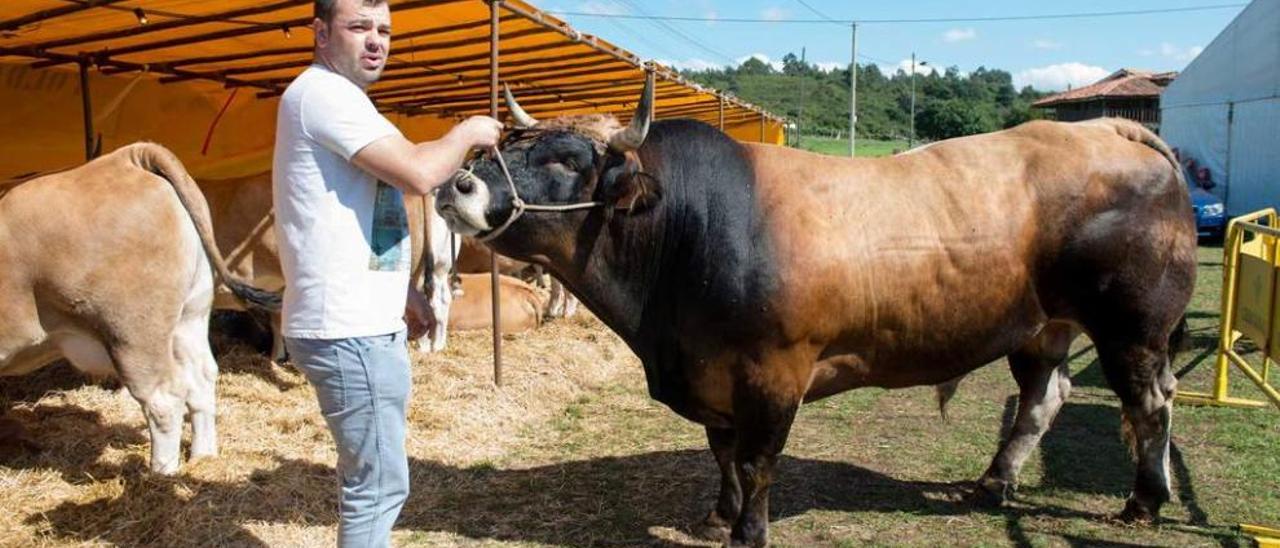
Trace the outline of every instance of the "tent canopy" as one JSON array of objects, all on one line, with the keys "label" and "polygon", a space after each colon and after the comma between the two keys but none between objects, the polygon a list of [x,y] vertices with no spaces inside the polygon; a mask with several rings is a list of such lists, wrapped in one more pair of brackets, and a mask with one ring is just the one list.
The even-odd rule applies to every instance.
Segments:
[{"label": "tent canopy", "polygon": [[[106,150],[146,137],[174,148],[193,171],[227,176],[262,168],[271,148],[276,100],[287,84],[312,61],[312,0],[8,0],[0,6],[0,100],[13,107],[0,136],[9,152],[0,163],[0,177],[66,166],[83,157],[79,72],[85,66],[94,125]],[[730,135],[743,140],[781,142],[783,120],[734,97],[686,81],[668,67],[646,62],[609,42],[579,32],[521,0],[503,0],[499,4],[499,75],[533,116],[549,116],[586,112],[611,112],[627,121],[638,98],[646,70],[658,75],[656,117],[692,117],[723,126]],[[382,80],[368,90],[376,105],[412,139],[436,137],[462,117],[490,112],[491,5],[483,0],[392,0],[393,28],[392,54]]]}]

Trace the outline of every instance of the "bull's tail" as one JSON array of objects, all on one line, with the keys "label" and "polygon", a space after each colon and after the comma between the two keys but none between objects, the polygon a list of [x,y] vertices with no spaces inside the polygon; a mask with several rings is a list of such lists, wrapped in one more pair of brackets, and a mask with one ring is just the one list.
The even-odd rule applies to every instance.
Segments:
[{"label": "bull's tail", "polygon": [[206,255],[218,276],[234,295],[249,307],[269,311],[278,311],[281,306],[281,295],[254,287],[231,273],[222,254],[216,244],[208,205],[202,193],[181,162],[172,152],[158,144],[143,142],[127,146],[122,151],[135,165],[167,180],[173,187],[193,223]]},{"label": "bull's tail", "polygon": [[1094,124],[1105,125],[1114,129],[1116,133],[1128,140],[1146,145],[1159,153],[1166,158],[1171,165],[1178,183],[1184,187],[1186,183],[1181,166],[1169,146],[1156,134],[1141,124],[1126,119],[1116,118],[1104,118],[1085,122]]}]

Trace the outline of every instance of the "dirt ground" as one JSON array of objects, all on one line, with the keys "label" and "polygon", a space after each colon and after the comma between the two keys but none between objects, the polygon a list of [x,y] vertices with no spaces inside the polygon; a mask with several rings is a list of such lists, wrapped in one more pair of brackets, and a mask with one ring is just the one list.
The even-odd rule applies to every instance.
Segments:
[{"label": "dirt ground", "polygon": [[[1105,385],[1087,338],[1079,340],[1072,355],[1075,392],[1024,471],[1016,503],[1003,509],[977,508],[964,499],[971,482],[985,469],[1016,406],[1016,390],[1002,362],[990,365],[965,380],[943,421],[928,388],[893,391],[865,389],[830,398],[801,409],[773,490],[771,538],[778,546],[950,545],[1005,546],[1251,545],[1236,529],[1237,522],[1280,523],[1280,416],[1274,408],[1249,410],[1178,406],[1175,412],[1173,466],[1176,496],[1159,527],[1132,527],[1112,521],[1131,485],[1133,467],[1119,436],[1117,402]],[[581,317],[506,339],[506,387],[493,388],[488,333],[459,334],[442,356],[415,355],[410,447],[413,492],[393,539],[405,546],[592,546],[704,545],[685,531],[711,507],[717,475],[701,430],[646,397],[642,368],[624,344],[594,319]],[[179,476],[162,479],[146,472],[147,435],[138,406],[110,383],[89,382],[64,366],[0,382],[0,400],[44,449],[39,454],[10,446],[0,453],[0,546],[152,545],[157,546],[320,546],[333,544],[335,523],[334,453],[309,385],[290,368],[277,368],[245,346],[233,346],[220,356],[220,458],[187,464]],[[1193,345],[1177,362],[1185,387],[1205,389],[1211,374],[1217,319],[1220,248],[1202,249],[1201,283],[1189,314]],[[1251,387],[1236,379],[1235,393],[1251,396]]]}]

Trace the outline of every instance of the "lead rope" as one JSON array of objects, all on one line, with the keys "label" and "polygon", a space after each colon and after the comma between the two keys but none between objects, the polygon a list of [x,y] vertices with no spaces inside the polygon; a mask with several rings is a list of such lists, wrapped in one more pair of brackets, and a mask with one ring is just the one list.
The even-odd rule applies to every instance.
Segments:
[{"label": "lead rope", "polygon": [[[527,204],[520,198],[513,180],[505,161],[497,147],[490,147],[490,151],[494,156],[498,164],[512,196],[512,204],[513,212],[503,224],[485,236],[476,239],[480,242],[485,243],[501,235],[527,211],[538,212],[565,212],[589,209],[604,206],[603,202],[595,201],[561,205],[535,205]],[[484,184],[468,167],[464,172],[475,182]]]}]

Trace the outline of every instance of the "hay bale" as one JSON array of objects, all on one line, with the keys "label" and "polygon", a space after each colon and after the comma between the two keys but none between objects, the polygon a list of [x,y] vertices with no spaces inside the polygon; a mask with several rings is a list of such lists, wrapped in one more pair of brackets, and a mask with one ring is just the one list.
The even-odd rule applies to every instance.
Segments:
[{"label": "hay bale", "polygon": [[[70,368],[0,381],[0,395],[12,405],[11,414],[45,450],[0,457],[0,546],[60,546],[100,544],[185,546],[192,545],[312,546],[333,544],[336,521],[334,474],[336,454],[311,388],[294,368],[273,366],[262,353],[245,346],[232,345],[219,358],[219,433],[222,453],[218,459],[190,463],[177,478],[159,478],[146,472],[147,434],[139,408],[126,392],[100,383],[85,382]],[[487,331],[452,335],[449,350],[439,355],[414,354],[408,450],[414,468],[414,489],[431,491],[435,468],[482,466],[508,451],[520,431],[555,417],[572,400],[611,383],[623,371],[639,363],[620,340],[589,315],[552,323],[537,331],[505,338],[505,387],[492,386],[491,339]],[[431,498],[414,497],[416,505]]]}]

